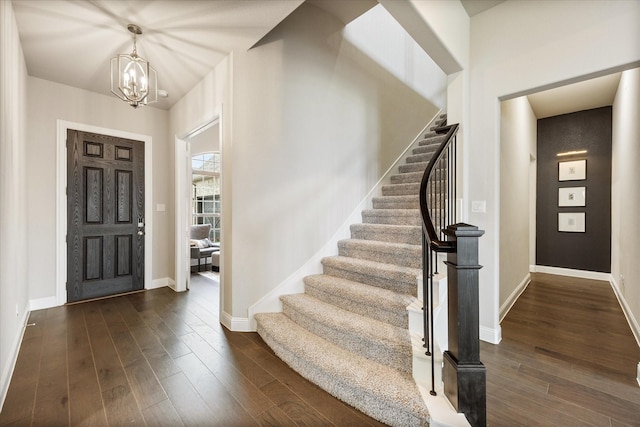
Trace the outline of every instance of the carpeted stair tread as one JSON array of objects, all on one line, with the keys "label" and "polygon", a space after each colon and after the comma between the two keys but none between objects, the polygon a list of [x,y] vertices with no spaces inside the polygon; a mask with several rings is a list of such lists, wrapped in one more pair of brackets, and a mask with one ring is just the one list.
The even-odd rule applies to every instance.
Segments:
[{"label": "carpeted stair tread", "polygon": [[395,369],[411,373],[412,363],[412,348],[410,335],[407,329],[402,328],[345,310],[322,301],[308,294],[282,295],[283,313],[302,327],[344,349],[363,356],[379,363],[383,363]]},{"label": "carpeted stair tread", "polygon": [[440,145],[441,144],[429,144],[427,145],[419,146],[411,150],[413,155],[424,154],[429,154],[433,155],[437,150]]},{"label": "carpeted stair tread", "polygon": [[338,242],[339,255],[347,257],[363,259],[389,264],[393,264],[418,269],[422,267],[422,250],[421,246],[408,244],[393,243],[370,240],[358,239],[346,239]]},{"label": "carpeted stair tread", "polygon": [[429,413],[415,383],[411,376],[343,349],[309,332],[281,313],[262,313],[255,316],[258,325],[257,332],[281,359],[308,380],[318,385],[329,393],[373,418],[392,426],[428,426]]},{"label": "carpeted stair tread", "polygon": [[374,209],[419,209],[419,195],[401,195],[399,196],[377,196],[372,198],[372,204]]},{"label": "carpeted stair tread", "polygon": [[370,209],[362,211],[362,219],[363,223],[384,224],[419,226],[421,225],[420,209]]},{"label": "carpeted stair tread", "polygon": [[426,146],[439,146],[446,138],[445,136],[438,134],[433,133],[435,134],[425,135],[424,139],[418,141],[418,145],[419,147]]},{"label": "carpeted stair tread", "polygon": [[350,227],[351,237],[356,239],[373,240],[420,245],[422,241],[421,226],[411,226],[388,224],[365,224],[352,224]]},{"label": "carpeted stair tread", "polygon": [[420,183],[425,172],[410,172],[408,173],[403,173],[392,175],[390,179],[391,184],[415,183]]},{"label": "carpeted stair tread", "polygon": [[420,182],[416,182],[412,183],[408,183],[385,185],[382,186],[382,196],[403,195],[414,195],[419,194]]},{"label": "carpeted stair tread", "polygon": [[432,157],[432,153],[424,153],[426,154],[421,154],[411,155],[406,158],[406,162],[409,163],[428,163]]},{"label": "carpeted stair tread", "polygon": [[387,323],[397,327],[408,328],[408,314],[406,308],[418,300],[412,296],[340,278],[321,274],[304,277],[305,292],[318,299],[337,306],[343,309]]},{"label": "carpeted stair tread", "polygon": [[421,270],[417,269],[372,261],[339,256],[324,257],[321,262],[323,266],[323,272],[326,274],[398,292],[409,294],[413,296],[417,296],[417,279],[421,274]]},{"label": "carpeted stair tread", "polygon": [[400,165],[398,169],[400,173],[419,172],[425,173],[424,172],[427,167],[428,163],[427,161],[423,161],[423,162],[414,163],[410,163],[402,165]]}]

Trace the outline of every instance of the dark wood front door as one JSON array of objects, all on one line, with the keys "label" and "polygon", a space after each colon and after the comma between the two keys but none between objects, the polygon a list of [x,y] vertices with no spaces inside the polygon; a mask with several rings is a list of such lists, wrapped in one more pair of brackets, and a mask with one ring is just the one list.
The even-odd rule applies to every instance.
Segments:
[{"label": "dark wood front door", "polygon": [[144,146],[143,142],[68,129],[67,137],[67,301],[72,302],[144,289]]}]

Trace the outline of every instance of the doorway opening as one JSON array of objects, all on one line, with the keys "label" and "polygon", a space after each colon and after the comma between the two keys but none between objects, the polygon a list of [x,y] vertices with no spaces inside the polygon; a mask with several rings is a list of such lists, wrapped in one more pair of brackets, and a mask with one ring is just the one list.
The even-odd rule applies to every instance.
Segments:
[{"label": "doorway opening", "polygon": [[220,305],[224,272],[222,266],[222,227],[221,206],[222,202],[221,137],[220,121],[218,116],[176,139],[176,291],[190,290],[192,279],[202,285],[204,279],[215,282],[211,284],[219,287],[219,300],[213,303]]}]

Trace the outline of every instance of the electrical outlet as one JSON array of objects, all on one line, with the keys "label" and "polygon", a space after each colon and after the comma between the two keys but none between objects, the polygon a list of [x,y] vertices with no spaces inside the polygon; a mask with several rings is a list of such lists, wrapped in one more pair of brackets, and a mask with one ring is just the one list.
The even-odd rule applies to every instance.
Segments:
[{"label": "electrical outlet", "polygon": [[19,306],[16,302],[16,317],[19,317]]},{"label": "electrical outlet", "polygon": [[621,273],[620,278],[620,288],[622,293],[624,294],[625,288],[625,280],[623,275]]}]

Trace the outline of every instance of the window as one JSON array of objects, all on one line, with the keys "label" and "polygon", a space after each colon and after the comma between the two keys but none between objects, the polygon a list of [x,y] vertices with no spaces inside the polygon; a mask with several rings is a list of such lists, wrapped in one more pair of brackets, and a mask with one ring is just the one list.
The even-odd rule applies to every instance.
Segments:
[{"label": "window", "polygon": [[192,224],[211,224],[210,240],[214,242],[220,242],[220,153],[217,152],[193,155],[192,160]]}]

